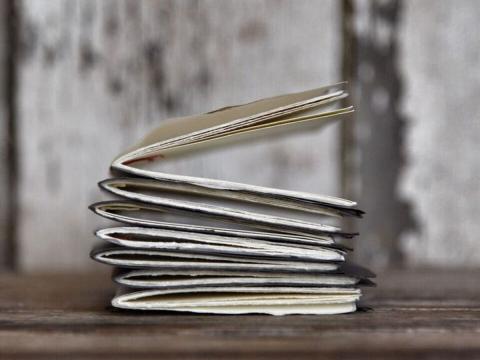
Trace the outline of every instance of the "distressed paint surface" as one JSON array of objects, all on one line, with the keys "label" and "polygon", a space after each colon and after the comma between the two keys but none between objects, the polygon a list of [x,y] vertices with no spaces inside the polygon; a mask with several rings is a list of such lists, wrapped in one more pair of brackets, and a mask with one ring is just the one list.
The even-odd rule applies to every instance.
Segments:
[{"label": "distressed paint surface", "polygon": [[379,2],[358,0],[353,2],[354,15],[351,26],[355,47],[353,51],[352,72],[356,112],[353,127],[353,143],[344,145],[350,149],[347,160],[351,163],[351,173],[345,174],[349,182],[350,196],[358,200],[366,214],[364,220],[355,223],[361,235],[355,252],[356,260],[376,268],[401,265],[404,261],[402,252],[398,245],[401,234],[415,226],[408,203],[400,197],[398,179],[404,163],[404,118],[401,112],[400,103],[403,93],[403,82],[397,64],[399,50],[398,37],[398,28],[402,14],[402,1],[385,1]]},{"label": "distressed paint surface", "polygon": [[17,198],[17,167],[18,163],[17,148],[15,102],[16,98],[16,74],[14,70],[14,65],[16,50],[16,34],[14,30],[17,17],[14,3],[6,0],[0,0],[0,160],[1,164],[0,173],[0,269],[14,270],[17,262],[16,232]]},{"label": "distressed paint surface", "polygon": [[404,234],[402,243],[408,262],[441,265],[479,264],[480,260],[480,201],[480,148],[478,144],[480,137],[480,103],[477,98],[480,91],[480,39],[477,32],[480,9],[476,1],[431,1],[407,1],[400,36],[402,47],[400,62],[406,85],[404,103],[405,114],[408,120],[407,136],[408,164],[403,175],[402,192],[414,205],[414,212],[419,222],[419,231]]},{"label": "distressed paint surface", "polygon": [[[8,148],[9,137],[8,134],[8,106],[6,93],[8,89],[6,85],[7,43],[7,36],[6,17],[7,5],[6,1],[2,0],[0,3],[0,86],[0,161],[3,167],[7,168],[9,163]],[[5,200],[8,198],[9,182],[7,171],[0,171],[0,198],[4,200],[0,202],[0,269],[6,268],[8,261],[8,246],[7,231],[9,219],[8,213],[9,202]]]},{"label": "distressed paint surface", "polygon": [[[21,1],[21,52],[18,60],[19,96],[17,101],[20,159],[20,211],[18,220],[20,268],[24,270],[45,269],[79,269],[93,266],[87,255],[94,240],[92,231],[99,222],[87,209],[87,205],[102,198],[95,182],[107,176],[109,162],[120,152],[165,118],[210,110],[217,107],[280,93],[310,88],[339,80],[339,61],[338,8],[334,1],[259,1],[255,2],[213,1],[48,1]],[[248,146],[248,151],[234,149],[193,161],[167,166],[167,170],[221,178],[329,194],[338,194],[338,184],[336,127],[332,127],[321,134],[316,132],[300,137]]]}]

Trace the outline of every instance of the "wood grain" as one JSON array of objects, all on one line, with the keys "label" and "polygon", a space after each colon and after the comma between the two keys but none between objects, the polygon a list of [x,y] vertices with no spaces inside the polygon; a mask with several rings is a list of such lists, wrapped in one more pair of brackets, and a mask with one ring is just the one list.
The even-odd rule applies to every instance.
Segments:
[{"label": "wood grain", "polygon": [[146,359],[151,358],[298,358],[401,359],[413,356],[430,359],[475,358],[480,355],[480,290],[478,270],[464,270],[448,271],[417,269],[406,272],[391,272],[382,274],[378,279],[379,288],[370,290],[362,303],[374,309],[346,315],[322,316],[217,316],[162,313],[128,312],[111,309],[106,304],[114,291],[106,273],[14,276],[4,275],[0,278],[0,354],[3,358],[130,358]]},{"label": "wood grain", "polygon": [[414,204],[414,211],[419,223],[419,230],[404,235],[402,246],[411,263],[446,264],[453,265],[480,264],[480,243],[477,235],[480,230],[480,203],[474,200],[480,198],[480,169],[478,140],[480,135],[480,104],[476,98],[480,88],[479,78],[480,40],[471,29],[476,26],[480,11],[476,1],[451,2],[447,1],[428,1],[422,2],[408,1],[405,8],[404,19],[400,34],[402,55],[399,59],[401,70],[405,75],[405,94],[404,109],[408,122],[406,131],[408,164],[404,174],[401,189],[404,196]]},{"label": "wood grain", "polygon": [[[79,269],[91,266],[87,254],[93,240],[92,231],[99,223],[87,209],[88,204],[102,199],[95,183],[107,176],[110,161],[165,118],[210,110],[217,107],[281,93],[310,88],[340,80],[339,61],[338,8],[335,1],[263,1],[249,2],[227,1],[99,1],[38,0],[20,2],[20,31],[22,51],[18,59],[19,92],[18,103],[20,178],[19,182],[20,210],[18,222],[20,269]],[[227,179],[328,194],[338,194],[337,129],[333,126],[321,134],[317,132],[282,140],[235,149],[163,167],[168,171]]]},{"label": "wood grain", "polygon": [[[0,2],[0,38],[1,36],[0,45],[0,161],[4,166],[8,167],[9,162],[8,149],[9,138],[8,123],[8,105],[6,96],[7,88],[6,84],[7,52],[7,25],[6,27],[7,2],[4,0]],[[9,201],[0,201],[0,269],[8,267],[7,253],[9,255],[8,246],[7,231],[9,218],[8,213]],[[9,176],[7,171],[0,171],[0,199],[7,199],[9,190]]]},{"label": "wood grain", "polygon": [[[110,160],[165,118],[206,111],[216,107],[333,82],[345,75],[353,81],[357,124],[340,133],[335,126],[319,133],[209,154],[180,163],[164,165],[165,170],[337,195],[341,189],[368,211],[357,229],[363,234],[355,246],[358,261],[377,267],[414,264],[478,265],[480,253],[477,238],[480,207],[473,199],[478,198],[479,161],[476,140],[480,132],[478,118],[478,41],[475,32],[478,7],[475,1],[373,1],[262,0],[251,2],[208,0],[204,1],[62,0],[0,0],[0,159],[4,165],[0,173],[0,268],[13,268],[17,259],[19,270],[48,269],[88,269],[91,263],[86,255],[93,241],[92,231],[101,223],[85,209],[91,202],[102,199],[94,183],[107,176]],[[9,7],[18,9],[15,20],[8,11]]]},{"label": "wood grain", "polygon": [[404,165],[404,128],[405,120],[402,113],[403,77],[397,66],[399,50],[398,31],[403,14],[401,1],[350,1],[353,13],[350,18],[350,32],[347,36],[353,44],[348,72],[352,78],[354,103],[356,107],[355,119],[350,130],[349,141],[344,142],[344,162],[346,169],[343,176],[345,182],[346,196],[357,199],[367,213],[363,221],[353,224],[355,229],[360,232],[361,238],[355,252],[358,261],[378,268],[402,265],[406,260],[403,252],[399,245],[400,236],[416,226],[409,203],[402,199],[398,190],[401,172]]},{"label": "wood grain", "polygon": [[16,22],[16,10],[13,2],[6,0],[0,0],[0,161],[2,165],[0,172],[0,270],[15,268],[17,258],[16,247],[17,184],[17,170],[18,160],[17,155],[15,102],[16,90],[16,75],[15,68],[16,40],[15,26]]}]

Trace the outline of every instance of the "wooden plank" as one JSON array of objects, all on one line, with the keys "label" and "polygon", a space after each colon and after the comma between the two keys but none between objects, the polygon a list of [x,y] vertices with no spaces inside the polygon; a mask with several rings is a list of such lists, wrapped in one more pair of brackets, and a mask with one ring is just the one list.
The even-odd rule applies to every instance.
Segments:
[{"label": "wooden plank", "polygon": [[5,290],[0,293],[0,356],[7,358],[39,357],[72,358],[179,358],[296,358],[401,359],[413,356],[436,359],[475,358],[480,354],[479,332],[480,328],[480,300],[479,271],[470,269],[456,270],[415,269],[408,271],[385,272],[378,277],[379,288],[371,289],[364,302],[374,310],[343,315],[321,316],[218,316],[120,311],[105,307],[113,291],[107,273],[83,274],[66,273],[53,275],[0,276],[0,287]]},{"label": "wooden plank", "polygon": [[[106,176],[110,160],[164,118],[209,110],[213,108],[266,96],[313,87],[339,80],[338,8],[335,1],[265,1],[249,2],[227,1],[92,1],[22,1],[21,29],[23,52],[20,60],[18,111],[21,152],[19,242],[21,268],[25,270],[83,268],[91,266],[87,254],[93,240],[90,232],[99,223],[86,209],[88,204],[100,199],[95,183]],[[322,134],[316,132],[300,137],[250,146],[246,150],[234,149],[218,155],[209,155],[197,161],[166,166],[167,171],[189,171],[201,175],[330,194],[338,193],[338,184],[336,127],[331,127]]]},{"label": "wooden plank", "polygon": [[477,80],[480,73],[478,62],[480,55],[479,38],[472,29],[477,28],[480,9],[477,1],[424,1],[420,2],[408,1],[405,5],[403,21],[399,38],[401,45],[400,69],[405,76],[404,112],[408,121],[406,130],[407,164],[401,186],[403,195],[414,204],[414,211],[419,223],[419,231],[405,234],[401,245],[410,263],[460,265],[480,263],[480,243],[477,238],[480,228],[480,204],[477,200],[480,196],[478,181],[480,177],[480,169],[478,140],[480,136],[480,107],[477,97],[480,87]]},{"label": "wooden plank", "polygon": [[[8,114],[6,96],[7,89],[5,85],[6,83],[7,47],[7,36],[6,15],[7,1],[0,1],[0,35],[1,39],[0,44],[0,128],[0,160],[7,168],[9,163],[8,148]],[[7,259],[9,255],[8,246],[7,230],[9,221],[8,210],[9,201],[0,201],[0,269],[7,268]],[[9,188],[8,171],[0,171],[0,198],[4,199],[8,198]]]},{"label": "wooden plank", "polygon": [[344,154],[343,159],[346,196],[355,199],[367,213],[364,219],[356,223],[360,236],[355,248],[355,255],[358,261],[377,268],[403,264],[403,254],[400,244],[400,236],[414,227],[415,223],[410,210],[410,205],[400,196],[398,188],[404,161],[403,151],[404,147],[403,130],[405,121],[400,106],[402,91],[402,78],[396,64],[399,48],[397,36],[402,10],[400,1],[367,2],[363,1],[346,1],[345,9],[351,9],[344,32],[345,44],[351,44],[346,55],[344,72],[352,78],[354,101],[356,107],[355,120],[352,127],[344,130]]}]

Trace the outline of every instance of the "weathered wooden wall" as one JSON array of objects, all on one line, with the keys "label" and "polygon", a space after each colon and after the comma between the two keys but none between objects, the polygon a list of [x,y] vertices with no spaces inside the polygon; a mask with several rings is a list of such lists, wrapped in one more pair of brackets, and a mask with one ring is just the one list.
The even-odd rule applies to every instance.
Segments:
[{"label": "weathered wooden wall", "polygon": [[405,88],[402,106],[408,125],[405,133],[407,162],[403,176],[401,190],[405,198],[412,203],[415,217],[418,223],[418,230],[403,235],[401,244],[409,262],[416,263],[478,265],[480,261],[480,201],[480,103],[477,98],[480,91],[480,38],[478,32],[478,20],[480,16],[480,3],[473,0],[451,1],[430,1],[410,1],[406,3],[400,34],[402,49],[399,65],[405,77]]},{"label": "weathered wooden wall", "polygon": [[[86,210],[88,204],[101,198],[95,182],[108,175],[108,164],[114,156],[166,117],[206,111],[213,108],[288,91],[294,91],[340,80],[338,69],[340,36],[337,31],[339,16],[335,2],[285,1],[238,2],[234,1],[37,1],[20,2],[21,52],[18,62],[18,107],[20,174],[19,181],[20,209],[18,221],[19,267],[26,270],[42,268],[84,268],[92,264],[87,255],[93,241],[94,216]],[[323,133],[310,134],[299,140],[291,139],[251,147],[245,156],[238,149],[219,155],[209,155],[202,160],[170,167],[171,171],[189,170],[197,174],[290,188],[295,187],[326,193],[337,193],[338,173],[335,156],[337,143],[334,127]]]},{"label": "weathered wooden wall", "polygon": [[353,1],[353,15],[350,20],[350,36],[354,46],[350,53],[351,58],[349,71],[352,82],[356,109],[355,120],[351,125],[351,137],[344,145],[347,158],[345,176],[347,187],[345,193],[347,197],[355,198],[367,212],[364,221],[356,222],[356,229],[362,234],[356,253],[358,259],[375,267],[396,266],[403,264],[404,260],[398,241],[399,237],[414,226],[408,204],[399,197],[399,176],[404,163],[403,149],[404,121],[400,105],[402,99],[403,83],[402,75],[397,65],[399,50],[398,29],[403,12],[403,3],[399,1]]},{"label": "weathered wooden wall", "polygon": [[352,80],[357,111],[353,128],[346,131],[347,136],[344,145],[344,195],[356,198],[367,212],[365,221],[355,224],[362,236],[356,252],[358,259],[377,268],[394,265],[480,265],[479,221],[480,167],[478,141],[480,137],[480,109],[477,97],[479,86],[480,38],[475,30],[480,10],[478,2],[465,0],[457,1],[382,1],[354,0],[345,2],[348,25],[346,33],[347,44],[352,43],[344,71]]},{"label": "weathered wooden wall", "polygon": [[480,243],[476,242],[478,206],[480,162],[475,141],[480,134],[476,96],[479,49],[475,28],[480,9],[475,1],[431,1],[309,0],[205,1],[0,0],[1,27],[0,32],[0,156],[5,165],[0,173],[0,245],[0,267],[23,269],[84,269],[93,265],[86,255],[93,241],[92,229],[100,223],[85,207],[101,197],[94,183],[108,175],[108,161],[164,118],[209,110],[216,107],[346,79],[351,81],[357,113],[355,123],[295,138],[234,149],[172,166],[169,170],[337,195],[342,193],[359,201],[368,213],[364,220],[350,225],[363,233],[356,245],[356,259],[377,268],[410,264],[479,264]]},{"label": "weathered wooden wall", "polygon": [[15,110],[15,92],[14,59],[12,55],[15,53],[16,44],[15,35],[15,26],[16,18],[13,4],[6,0],[0,0],[0,162],[2,165],[0,169],[0,269],[11,269],[15,266],[16,246],[15,221],[17,213],[17,198],[16,185],[17,163],[15,133],[15,129],[16,125],[13,119]]},{"label": "weathered wooden wall", "polygon": [[[8,104],[6,95],[8,88],[7,86],[6,71],[1,71],[0,74],[0,163],[5,165],[9,163],[8,148],[8,129],[9,125],[8,116]],[[7,3],[4,1],[0,1],[0,22],[1,26],[0,31],[0,69],[5,69],[7,61],[7,45],[8,27],[6,26],[7,8]],[[0,202],[0,253],[6,255],[8,251],[7,244],[7,240],[8,208],[9,202],[4,200]],[[9,183],[8,178],[8,171],[4,170],[0,172],[0,199],[6,199],[8,196]],[[8,266],[6,256],[0,256],[0,267]]]}]

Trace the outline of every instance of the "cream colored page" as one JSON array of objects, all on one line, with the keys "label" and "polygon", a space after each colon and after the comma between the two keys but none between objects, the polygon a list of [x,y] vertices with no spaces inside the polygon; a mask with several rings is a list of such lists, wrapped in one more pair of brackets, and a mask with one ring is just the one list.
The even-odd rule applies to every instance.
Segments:
[{"label": "cream colored page", "polygon": [[284,234],[262,231],[231,229],[223,227],[203,225],[196,225],[188,224],[182,221],[180,216],[175,220],[180,222],[168,222],[122,215],[116,212],[121,210],[126,211],[135,212],[143,210],[149,210],[163,213],[163,210],[156,207],[141,205],[136,205],[139,203],[129,203],[124,201],[118,202],[99,203],[92,207],[93,211],[99,215],[112,220],[118,221],[132,225],[173,230],[187,231],[197,233],[212,234],[217,235],[247,237],[251,239],[277,241],[281,241],[299,244],[311,244],[309,245],[330,244],[334,241],[328,236],[323,237],[315,236],[304,236]]},{"label": "cream colored page", "polygon": [[345,85],[339,84],[293,94],[283,95],[271,98],[256,101],[251,103],[224,108],[204,114],[172,119],[166,122],[148,134],[141,142],[130,149],[127,153],[133,152],[140,149],[169,139],[226,124],[237,119],[245,119],[252,118],[270,113],[274,113],[283,109],[294,107],[313,99],[324,96],[333,90],[340,89]]},{"label": "cream colored page", "polygon": [[179,307],[174,310],[176,311],[183,311],[197,313],[222,314],[227,315],[254,314],[265,314],[277,316],[292,315],[328,315],[349,313],[356,311],[356,301],[351,302],[334,304],[313,304],[301,305],[295,304],[281,305],[277,305],[235,306],[213,306]]},{"label": "cream colored page", "polygon": [[279,121],[238,130],[233,132],[210,138],[178,146],[169,147],[161,150],[159,161],[173,159],[187,155],[190,153],[197,153],[201,151],[212,150],[227,145],[241,144],[248,142],[253,142],[268,136],[276,137],[289,136],[295,133],[308,131],[317,129],[330,123],[330,122],[339,120],[353,111],[352,107],[340,109],[323,115],[300,117],[279,120]]},{"label": "cream colored page", "polygon": [[[262,196],[269,195],[289,196],[293,198],[304,199],[334,204],[340,206],[349,207],[356,206],[355,202],[342,199],[318,195],[274,189],[219,180],[163,173],[118,163],[112,167],[128,173],[163,181],[172,181],[182,183],[188,183],[207,188],[220,190],[239,191],[243,190],[258,194]],[[330,114],[324,119],[320,116],[319,118],[309,119],[295,123],[290,122],[276,126],[274,130],[270,127],[258,129],[252,133],[248,132],[212,139],[191,144],[162,150],[162,156],[168,159],[174,158],[188,153],[201,151],[218,146],[249,140],[255,137],[270,134],[274,131],[278,133],[287,134],[302,130],[313,129],[321,125],[323,121],[317,122],[318,119],[328,121],[338,119],[352,111],[349,107]]]},{"label": "cream colored page", "polygon": [[359,290],[352,289],[324,288],[278,288],[274,290],[270,288],[239,288],[232,287],[228,288],[213,288],[215,293],[212,293],[212,288],[199,288],[194,292],[176,291],[166,291],[151,290],[129,293],[119,293],[112,301],[113,306],[123,308],[151,310],[165,310],[219,313],[267,313],[277,315],[300,313],[338,313],[355,311],[356,306],[355,301],[359,299],[361,294]]}]

